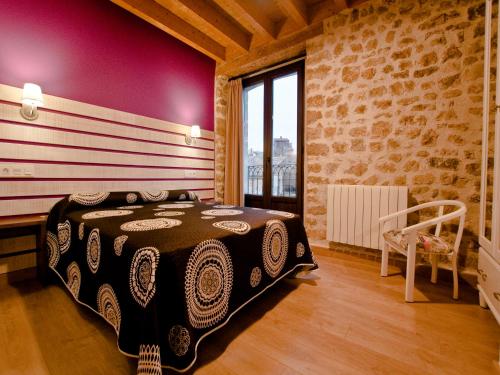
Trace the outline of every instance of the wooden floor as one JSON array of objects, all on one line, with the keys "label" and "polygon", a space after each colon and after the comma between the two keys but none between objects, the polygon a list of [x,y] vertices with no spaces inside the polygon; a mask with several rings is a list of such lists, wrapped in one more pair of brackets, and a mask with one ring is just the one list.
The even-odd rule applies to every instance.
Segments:
[{"label": "wooden floor", "polygon": [[[270,374],[274,375],[371,374],[500,374],[498,363],[500,330],[490,311],[479,308],[476,295],[472,288],[463,287],[462,299],[456,302],[451,299],[451,285],[444,283],[435,287],[422,275],[417,275],[416,303],[404,304],[404,279],[401,275],[379,278],[377,263],[348,255],[316,250],[317,258],[321,268],[306,280],[286,280],[239,313],[228,325],[205,340],[199,347],[201,353],[196,366],[188,374]],[[120,354],[115,345],[116,337],[112,328],[87,309],[74,303],[65,290],[57,284],[42,288],[35,279],[12,285],[3,282],[0,289],[0,374],[47,374],[60,375],[135,374],[136,362]]]}]

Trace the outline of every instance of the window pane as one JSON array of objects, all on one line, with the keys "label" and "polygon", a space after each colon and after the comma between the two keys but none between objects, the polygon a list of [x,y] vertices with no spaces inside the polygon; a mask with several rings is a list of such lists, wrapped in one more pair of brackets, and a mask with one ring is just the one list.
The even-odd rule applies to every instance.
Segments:
[{"label": "window pane", "polygon": [[273,132],[272,155],[272,196],[296,197],[297,173],[297,91],[298,88],[297,83],[298,77],[296,72],[273,80]]},{"label": "window pane", "polygon": [[263,125],[264,115],[264,83],[259,83],[255,85],[245,88],[243,94],[243,126],[244,148],[243,152],[244,158],[244,194],[263,195],[263,171],[264,129]]}]

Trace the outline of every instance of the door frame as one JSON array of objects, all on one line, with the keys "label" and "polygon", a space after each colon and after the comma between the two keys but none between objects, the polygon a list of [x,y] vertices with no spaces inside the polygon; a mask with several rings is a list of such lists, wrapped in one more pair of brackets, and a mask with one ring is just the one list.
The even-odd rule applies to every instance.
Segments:
[{"label": "door frame", "polygon": [[[264,146],[263,175],[263,196],[257,195],[245,194],[245,201],[257,201],[262,200],[263,206],[272,208],[274,202],[278,203],[290,203],[295,200],[297,207],[297,213],[303,218],[304,166],[304,81],[305,68],[304,59],[291,64],[250,77],[242,80],[243,89],[262,82],[264,85],[264,106],[263,110],[264,114],[263,125]],[[297,169],[296,198],[282,197],[273,197],[271,180],[272,178],[272,172],[271,159],[272,161],[273,131],[273,88],[272,83],[275,78],[297,72]]]}]

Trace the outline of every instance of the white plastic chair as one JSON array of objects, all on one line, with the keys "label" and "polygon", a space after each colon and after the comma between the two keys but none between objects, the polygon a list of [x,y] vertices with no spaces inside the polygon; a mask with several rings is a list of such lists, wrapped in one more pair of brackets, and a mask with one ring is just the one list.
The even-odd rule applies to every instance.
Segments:
[{"label": "white plastic chair", "polygon": [[[431,283],[437,283],[438,260],[440,255],[451,255],[453,274],[453,298],[458,300],[458,267],[457,262],[458,252],[463,232],[465,220],[465,216],[467,209],[463,202],[455,200],[442,200],[439,201],[424,203],[380,218],[379,221],[383,226],[385,242],[382,253],[381,272],[381,276],[387,276],[389,251],[396,251],[403,254],[407,257],[405,301],[409,302],[413,302],[414,298],[413,294],[414,286],[416,252],[429,254],[432,266]],[[397,218],[397,217],[431,207],[439,207],[438,216],[420,223],[406,227],[402,229],[386,231],[387,223]],[[442,223],[459,217],[459,225],[455,241],[453,248],[443,240],[439,238],[441,230]],[[458,209],[448,214],[444,214],[444,206],[453,206]],[[435,225],[436,227],[434,235],[420,231]],[[429,242],[434,242],[441,248],[438,250],[429,248]],[[399,244],[391,238],[395,236],[399,236]],[[446,244],[448,250],[443,250]],[[417,240],[420,240],[417,247]]]}]

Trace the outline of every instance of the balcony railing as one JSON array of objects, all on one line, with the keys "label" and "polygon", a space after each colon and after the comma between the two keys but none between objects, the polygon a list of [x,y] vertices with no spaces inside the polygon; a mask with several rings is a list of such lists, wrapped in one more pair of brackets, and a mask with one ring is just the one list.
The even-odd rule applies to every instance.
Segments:
[{"label": "balcony railing", "polygon": [[[296,197],[296,183],[297,179],[296,164],[281,164],[279,165],[273,165],[272,170],[272,195],[280,197]],[[264,171],[262,165],[247,166],[247,186],[246,193],[254,195],[262,195],[263,191],[263,175]]]}]

